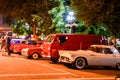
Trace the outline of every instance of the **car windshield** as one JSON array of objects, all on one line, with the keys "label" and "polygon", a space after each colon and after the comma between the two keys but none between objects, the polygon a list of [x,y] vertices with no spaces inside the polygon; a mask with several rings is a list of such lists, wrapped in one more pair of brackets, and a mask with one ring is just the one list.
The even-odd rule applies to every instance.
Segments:
[{"label": "car windshield", "polygon": [[119,54],[119,51],[115,48],[110,48],[98,47],[92,46],[87,49],[98,53],[113,54]]},{"label": "car windshield", "polygon": [[119,51],[116,49],[112,49],[113,53],[115,54],[119,54]]},{"label": "car windshield", "polygon": [[98,49],[95,47],[90,47],[87,49],[95,52],[98,52]]},{"label": "car windshield", "polygon": [[38,42],[34,41],[31,40],[26,43],[32,45],[33,45],[37,43]]},{"label": "car windshield", "polygon": [[53,41],[54,37],[55,36],[51,36],[47,37],[47,38],[45,42],[49,42]]}]

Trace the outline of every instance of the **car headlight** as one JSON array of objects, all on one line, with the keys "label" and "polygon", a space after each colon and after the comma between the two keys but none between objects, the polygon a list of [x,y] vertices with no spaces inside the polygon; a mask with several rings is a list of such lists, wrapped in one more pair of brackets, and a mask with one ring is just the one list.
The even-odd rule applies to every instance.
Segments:
[{"label": "car headlight", "polygon": [[24,48],[23,50],[22,48],[22,53],[27,52],[28,52],[29,48]]}]

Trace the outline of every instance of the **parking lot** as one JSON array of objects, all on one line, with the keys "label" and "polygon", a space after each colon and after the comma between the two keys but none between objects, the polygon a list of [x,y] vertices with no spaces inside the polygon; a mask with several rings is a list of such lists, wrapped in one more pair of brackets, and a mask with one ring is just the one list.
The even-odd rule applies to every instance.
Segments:
[{"label": "parking lot", "polygon": [[82,70],[73,69],[65,66],[64,65],[59,63],[55,64],[51,63],[49,59],[40,59],[36,60],[28,59],[22,56],[15,54],[13,54],[10,56],[0,54],[0,80],[32,80],[30,79],[35,80],[44,80],[42,79],[47,80],[114,80],[115,78],[115,74],[119,74],[120,72],[120,71],[113,69],[108,69],[94,68],[90,68]]}]

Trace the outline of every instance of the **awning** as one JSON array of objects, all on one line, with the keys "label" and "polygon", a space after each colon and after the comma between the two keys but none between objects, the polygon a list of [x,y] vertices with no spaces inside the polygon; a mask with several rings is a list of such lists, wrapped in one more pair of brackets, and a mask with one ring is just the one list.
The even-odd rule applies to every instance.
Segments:
[{"label": "awning", "polygon": [[10,31],[13,30],[9,27],[0,27],[0,31]]}]

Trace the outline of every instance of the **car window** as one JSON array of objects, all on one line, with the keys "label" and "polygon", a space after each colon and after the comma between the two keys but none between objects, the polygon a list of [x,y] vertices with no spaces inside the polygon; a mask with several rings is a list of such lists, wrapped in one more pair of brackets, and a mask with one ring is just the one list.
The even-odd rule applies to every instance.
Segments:
[{"label": "car window", "polygon": [[34,43],[32,42],[34,41],[28,41],[27,44],[29,44],[29,45]]},{"label": "car window", "polygon": [[66,36],[59,36],[60,44],[61,44],[67,41]]},{"label": "car window", "polygon": [[101,53],[101,48],[100,47],[96,47],[96,51],[97,53]]},{"label": "car window", "polygon": [[89,49],[87,49],[95,52],[100,53],[100,48],[96,47],[89,47]]},{"label": "car window", "polygon": [[51,36],[47,37],[47,38],[45,42],[52,42],[52,41],[54,38],[54,36]]},{"label": "car window", "polygon": [[116,49],[112,49],[113,53],[115,54],[119,54],[119,51]]},{"label": "car window", "polygon": [[113,54],[113,53],[110,48],[103,48],[103,49],[102,53],[109,54]]},{"label": "car window", "polygon": [[88,50],[95,51],[95,47],[89,47]]},{"label": "car window", "polygon": [[26,41],[22,41],[21,44],[26,44]]}]

